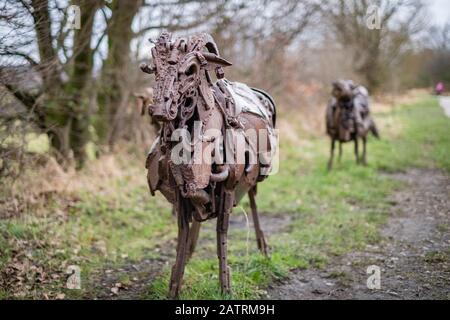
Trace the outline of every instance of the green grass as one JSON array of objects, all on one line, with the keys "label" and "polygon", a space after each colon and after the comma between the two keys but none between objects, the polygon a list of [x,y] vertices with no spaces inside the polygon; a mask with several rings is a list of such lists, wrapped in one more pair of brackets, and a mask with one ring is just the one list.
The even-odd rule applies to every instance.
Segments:
[{"label": "green grass", "polygon": [[[284,214],[292,216],[293,222],[289,232],[268,237],[273,253],[271,260],[264,259],[256,250],[252,232],[250,256],[245,254],[247,245],[245,236],[231,230],[230,250],[233,286],[233,299],[252,299],[264,294],[264,287],[277,278],[284,277],[291,268],[323,267],[332,256],[363,248],[380,240],[378,228],[387,218],[390,206],[388,196],[402,185],[386,176],[381,172],[405,170],[409,167],[440,167],[450,172],[450,138],[448,134],[450,120],[445,117],[434,98],[428,98],[412,105],[398,107],[394,112],[377,116],[377,121],[383,124],[383,140],[370,139],[368,149],[369,165],[365,167],[355,165],[351,146],[345,146],[343,161],[331,172],[325,171],[330,141],[324,138],[309,138],[309,142],[300,148],[281,136],[280,172],[258,186],[258,207],[262,214]],[[180,298],[191,299],[211,299],[222,298],[218,291],[217,266],[213,248],[199,247],[199,251],[204,251],[200,257],[194,257],[187,267],[183,292]],[[161,278],[151,284],[146,298],[161,299],[166,298],[169,273],[168,267]],[[395,128],[390,127],[385,123],[402,124],[400,132]],[[209,250],[210,259],[204,259],[205,250]],[[241,214],[237,208],[234,214]]]},{"label": "green grass", "polygon": [[444,115],[443,111],[438,105],[438,101],[434,98],[429,98],[412,105],[404,106],[391,113],[383,115],[380,120],[388,122],[393,126],[400,121],[404,127],[401,133],[401,136],[395,139],[388,137],[377,143],[376,147],[373,152],[374,165],[383,170],[394,171],[413,166],[420,167],[438,167],[450,172],[450,150],[449,119]]},{"label": "green grass", "polygon": [[[82,192],[72,199],[73,195],[65,194],[59,196],[67,198],[62,201],[58,197],[45,199],[45,206],[43,210],[36,208],[27,208],[19,217],[0,221],[0,274],[13,259],[26,270],[21,274],[17,271],[14,275],[21,277],[32,272],[30,266],[41,267],[46,270],[46,280],[36,289],[18,293],[18,297],[33,298],[41,298],[44,293],[65,293],[67,298],[81,298],[96,294],[96,273],[107,264],[111,267],[140,260],[145,251],[151,251],[156,246],[174,237],[176,233],[176,225],[171,216],[170,209],[161,197],[150,199],[143,175],[142,184],[136,187],[127,181],[118,180],[113,188],[114,193],[92,193]],[[82,290],[65,290],[65,272],[68,265],[80,265],[83,284]],[[11,297],[16,293],[12,286],[8,290],[0,292],[0,296]],[[31,286],[37,279],[33,275],[25,280],[26,285]],[[64,201],[72,201],[72,205],[66,206]],[[34,210],[39,211],[38,215]],[[56,275],[56,279],[51,278]]]},{"label": "green grass", "polygon": [[[247,242],[247,229],[230,229],[229,248],[229,261],[232,272],[233,292],[231,296],[223,297],[218,290],[218,269],[215,247],[214,221],[208,222],[200,237],[205,240],[200,243],[194,256],[187,266],[182,294],[184,299],[251,299],[264,296],[267,285],[277,278],[283,278],[294,268],[324,267],[331,258],[379,241],[378,227],[386,220],[390,207],[387,196],[403,186],[389,178],[382,172],[393,172],[412,167],[438,167],[450,172],[450,154],[449,119],[445,117],[434,98],[426,98],[412,105],[398,107],[392,112],[375,116],[381,128],[382,140],[370,139],[368,147],[368,167],[355,166],[351,145],[345,146],[343,161],[331,172],[326,171],[329,143],[326,137],[301,139],[305,142],[298,145],[285,137],[281,137],[280,172],[259,185],[257,201],[261,215],[289,215],[291,224],[280,232],[271,235],[268,240],[272,250],[271,260],[264,259],[256,249],[253,229]],[[154,248],[176,237],[176,221],[171,217],[169,205],[160,197],[152,198],[148,195],[144,170],[142,183],[135,185],[126,177],[112,182],[115,192],[83,193],[71,195],[73,204],[66,206],[57,196],[47,199],[42,214],[37,215],[33,207],[29,208],[19,217],[0,221],[0,275],[13,257],[23,262],[23,256],[16,257],[18,251],[26,251],[30,262],[59,277],[23,292],[23,296],[29,298],[41,297],[46,292],[64,292],[68,298],[94,298],[98,293],[99,271],[107,266],[118,266],[150,257],[158,258],[159,254]],[[171,260],[169,265],[161,270],[159,275],[148,287],[142,298],[151,299],[164,299],[167,294]],[[83,290],[65,290],[62,273],[70,263],[82,267]],[[14,289],[9,287],[0,289],[0,298],[14,298]],[[125,283],[130,280],[125,273],[118,279]],[[242,215],[244,211],[236,207],[233,214]],[[241,205],[249,213],[248,204],[245,199]],[[61,218],[55,213],[63,211]]]}]

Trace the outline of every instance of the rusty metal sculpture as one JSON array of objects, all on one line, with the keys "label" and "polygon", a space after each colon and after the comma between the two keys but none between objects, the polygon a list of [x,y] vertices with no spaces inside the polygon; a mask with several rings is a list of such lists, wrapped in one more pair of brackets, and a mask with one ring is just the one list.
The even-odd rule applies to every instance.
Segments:
[{"label": "rusty metal sculpture", "polygon": [[[339,162],[342,156],[342,144],[347,142],[354,141],[355,153],[357,164],[367,165],[366,151],[367,137],[370,131],[375,137],[379,138],[379,133],[375,123],[370,114],[368,90],[365,87],[356,85],[350,80],[340,80],[333,83],[332,97],[328,105],[326,112],[326,125],[327,133],[331,139],[331,149],[330,158],[328,164],[328,170],[332,169],[333,163],[335,144],[337,140],[339,143]],[[363,143],[363,152],[361,157],[359,154],[359,148],[358,139],[361,139]]]},{"label": "rusty metal sculpture", "polygon": [[[152,41],[152,63],[140,65],[143,72],[155,74],[154,103],[148,107],[151,118],[163,124],[159,136],[154,143],[148,156],[146,164],[149,187],[152,194],[158,189],[174,207],[178,222],[178,239],[176,259],[171,274],[169,290],[169,297],[174,298],[179,295],[186,262],[194,251],[200,230],[200,223],[209,219],[217,218],[217,253],[219,261],[219,276],[221,291],[225,293],[231,293],[230,272],[227,262],[227,234],[230,214],[232,209],[245,194],[249,195],[258,247],[267,257],[268,247],[259,223],[255,199],[257,182],[262,181],[270,170],[273,152],[276,147],[274,140],[276,136],[274,129],[276,114],[273,99],[266,93],[257,89],[251,89],[244,84],[230,82],[224,78],[223,68],[232,64],[221,57],[216,44],[210,35],[204,34],[183,38],[172,39],[171,33],[163,32],[156,41]],[[236,161],[236,149],[231,149],[227,146],[234,143],[242,135],[249,144],[243,162]],[[267,143],[267,150],[260,150],[258,141],[253,141],[245,132],[250,129],[268,132]],[[182,150],[193,156],[190,160],[179,163],[172,157],[181,140]],[[174,133],[181,128],[194,135],[194,139],[182,138],[174,142]],[[211,161],[199,161],[194,152],[198,146],[207,151],[202,155]],[[215,129],[218,135],[208,135],[209,129]],[[217,81],[213,82],[211,72],[215,73]],[[221,159],[227,161],[216,161],[218,152]],[[199,131],[194,123],[199,123]]]}]

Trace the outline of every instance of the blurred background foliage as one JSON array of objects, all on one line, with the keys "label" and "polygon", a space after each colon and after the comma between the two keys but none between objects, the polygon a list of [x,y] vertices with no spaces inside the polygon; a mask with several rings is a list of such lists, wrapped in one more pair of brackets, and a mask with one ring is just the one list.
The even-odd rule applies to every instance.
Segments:
[{"label": "blurred background foliage", "polygon": [[[152,85],[152,77],[141,73],[138,68],[139,63],[150,59],[150,39],[165,29],[179,35],[208,32],[213,35],[224,57],[235,64],[227,70],[227,77],[267,90],[274,95],[281,111],[292,110],[304,114],[316,132],[321,131],[322,105],[326,102],[330,82],[338,78],[351,78],[367,86],[372,93],[380,95],[397,94],[412,87],[429,87],[439,80],[450,84],[450,24],[432,26],[426,2],[418,0],[389,1],[385,0],[368,1],[348,0],[331,1],[313,0],[253,0],[249,1],[237,0],[199,1],[187,0],[0,0],[0,175],[15,176],[20,170],[21,164],[33,154],[28,146],[31,134],[40,138],[44,147],[61,165],[82,167],[88,159],[112,151],[120,143],[139,151],[150,146],[153,133],[149,119],[139,117],[139,102],[134,95]],[[373,3],[379,7],[381,28],[370,30],[367,26],[367,11]],[[80,28],[71,28],[72,4],[80,8]]]}]

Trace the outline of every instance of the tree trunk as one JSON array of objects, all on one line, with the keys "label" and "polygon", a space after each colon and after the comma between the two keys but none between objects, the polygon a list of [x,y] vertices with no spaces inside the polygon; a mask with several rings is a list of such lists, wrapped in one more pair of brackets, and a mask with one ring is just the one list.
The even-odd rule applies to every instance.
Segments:
[{"label": "tree trunk", "polygon": [[89,138],[89,133],[88,131],[90,123],[89,104],[89,91],[92,76],[93,58],[93,51],[90,45],[93,32],[94,19],[97,9],[101,7],[102,1],[98,0],[77,0],[72,2],[80,7],[81,19],[80,29],[75,32],[73,49],[74,53],[73,70],[69,81],[65,87],[64,92],[71,98],[66,106],[68,118],[69,132],[69,144],[78,167],[82,166],[86,158],[85,148]]},{"label": "tree trunk", "polygon": [[58,74],[58,67],[59,61],[52,43],[51,25],[51,21],[48,4],[48,0],[31,0],[31,6],[33,9],[31,13],[33,17],[40,60],[39,62],[38,69],[43,78],[44,86],[44,90],[52,90]]},{"label": "tree trunk", "polygon": [[[86,144],[89,138],[88,131],[90,124],[88,94],[92,77],[93,57],[93,52],[90,46],[93,31],[94,19],[97,10],[105,2],[101,0],[74,0],[70,3],[79,6],[81,23],[79,29],[74,30],[72,65],[73,67],[69,72],[69,80],[63,84],[60,79],[61,65],[53,45],[52,26],[49,9],[48,0],[31,0],[31,11],[33,17],[40,60],[37,69],[41,75],[44,83],[43,96],[39,98],[39,102],[33,101],[28,103],[32,110],[38,113],[38,126],[49,135],[51,145],[62,158],[69,158],[72,153],[78,167],[84,163],[86,155],[85,150]],[[26,104],[26,100],[20,99]]]},{"label": "tree trunk", "polygon": [[99,108],[99,114],[96,123],[96,130],[101,142],[112,147],[120,136],[123,125],[122,115],[127,104],[129,95],[131,89],[126,79],[129,78],[128,73],[134,71],[130,69],[130,43],[133,38],[132,23],[135,16],[144,1],[140,0],[130,0],[126,1],[116,0],[111,5],[112,15],[108,25],[108,56],[103,67],[101,79],[101,86],[98,98]]}]

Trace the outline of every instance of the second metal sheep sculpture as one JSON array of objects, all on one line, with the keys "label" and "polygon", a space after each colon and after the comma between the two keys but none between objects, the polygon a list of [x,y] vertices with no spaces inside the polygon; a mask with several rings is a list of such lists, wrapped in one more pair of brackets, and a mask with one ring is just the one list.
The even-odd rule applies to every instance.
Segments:
[{"label": "second metal sheep sculpture", "polygon": [[[366,165],[367,163],[367,153],[366,151],[367,137],[370,131],[375,137],[379,138],[379,133],[375,123],[371,116],[369,105],[369,97],[367,89],[362,86],[355,85],[352,80],[340,80],[333,83],[332,97],[328,105],[326,112],[326,130],[331,139],[331,149],[330,158],[328,164],[328,170],[331,170],[333,166],[335,143],[339,141],[339,161],[342,155],[342,144],[347,142],[354,141],[356,163]],[[362,139],[363,147],[362,155],[359,154],[359,139]]]}]

